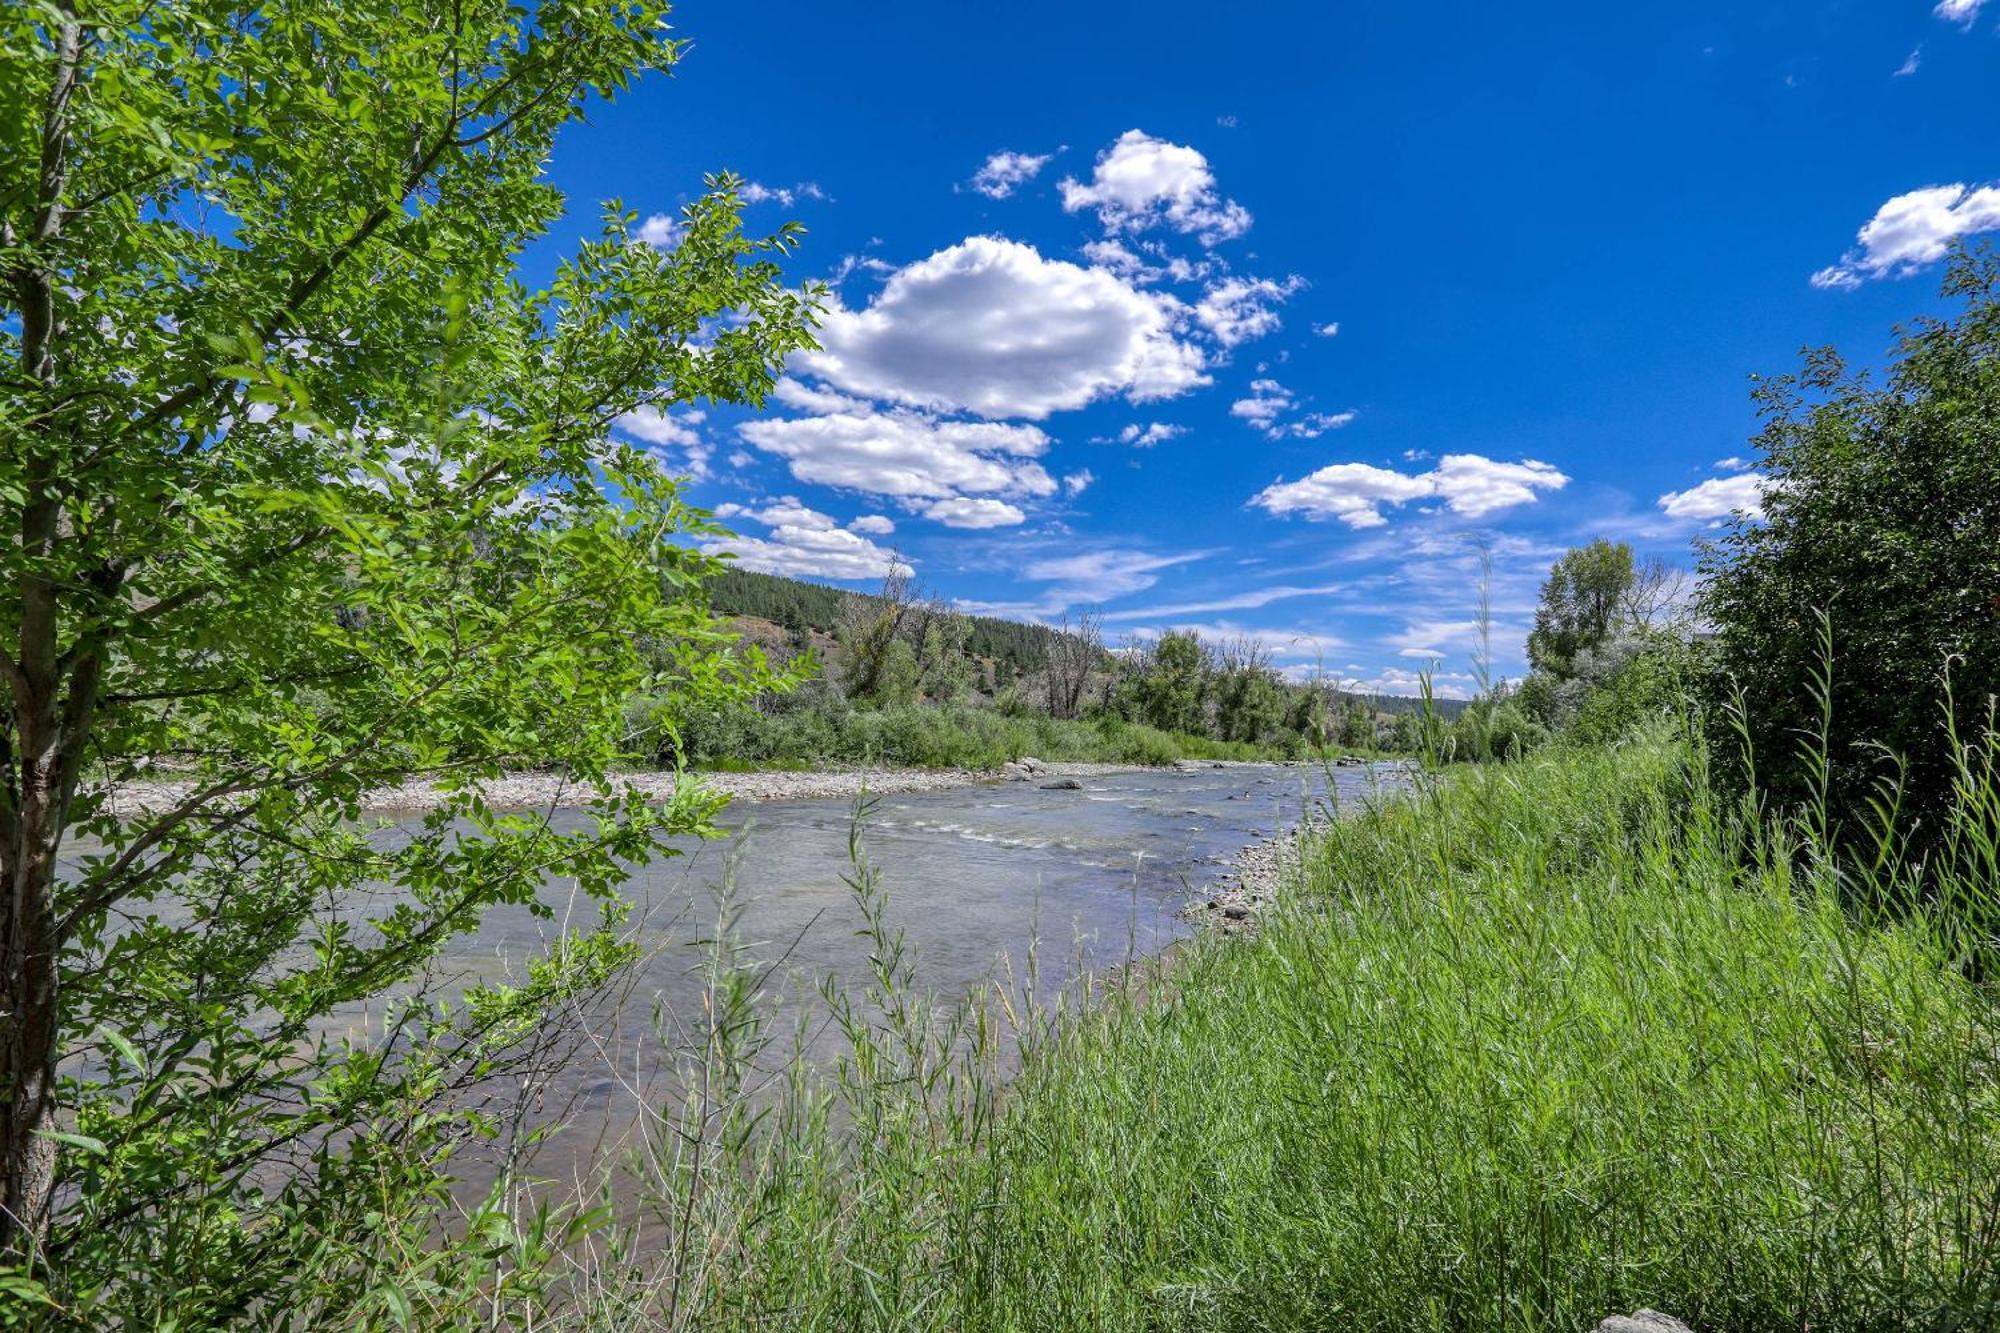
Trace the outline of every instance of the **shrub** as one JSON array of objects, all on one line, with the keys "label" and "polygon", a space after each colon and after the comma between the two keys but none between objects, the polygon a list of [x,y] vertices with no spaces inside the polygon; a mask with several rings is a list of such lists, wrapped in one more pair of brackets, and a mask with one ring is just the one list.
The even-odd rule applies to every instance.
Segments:
[{"label": "shrub", "polygon": [[[1801,372],[1765,383],[1756,393],[1767,423],[1759,441],[1767,475],[1762,520],[1746,514],[1705,555],[1705,609],[1716,630],[1716,668],[1708,687],[1718,738],[1734,741],[1731,705],[1741,690],[1741,720],[1766,794],[1784,809],[1806,807],[1824,782],[1835,842],[1850,855],[1872,855],[1872,807],[1881,780],[1897,776],[1884,753],[1899,756],[1903,827],[1914,856],[1939,855],[1955,780],[1950,733],[1976,734],[2000,685],[2000,363],[2000,264],[1990,254],[1959,253],[1952,264],[1944,292],[1965,302],[1956,319],[1919,321],[1902,342],[1884,388],[1848,371],[1830,349],[1810,354]],[[1824,763],[1776,764],[1801,736],[1825,729]],[[1952,711],[1941,709],[1938,682],[1950,670]],[[1821,672],[1831,695],[1831,718],[1820,717]]]}]

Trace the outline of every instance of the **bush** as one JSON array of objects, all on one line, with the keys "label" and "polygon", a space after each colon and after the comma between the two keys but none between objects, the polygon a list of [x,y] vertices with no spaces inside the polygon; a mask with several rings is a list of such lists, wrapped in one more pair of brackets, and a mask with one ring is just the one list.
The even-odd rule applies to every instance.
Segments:
[{"label": "bush", "polygon": [[1162,766],[1182,758],[1263,759],[1300,753],[1302,748],[1289,738],[1259,746],[1170,733],[1108,715],[1093,723],[1054,720],[1031,710],[907,703],[857,709],[828,688],[801,692],[800,698],[768,701],[765,710],[746,704],[730,707],[674,708],[657,700],[639,699],[627,708],[628,753],[635,762],[713,770],[836,764],[989,770],[1027,755],[1054,760]]},{"label": "bush", "polygon": [[[1733,703],[1740,688],[1743,721],[1765,793],[1784,809],[1812,805],[1823,780],[1836,843],[1849,854],[1873,856],[1872,809],[1882,778],[1895,776],[1882,747],[1903,761],[1900,788],[1910,852],[1919,857],[1939,855],[1955,779],[1950,734],[1977,735],[2000,688],[2000,336],[2000,266],[1990,254],[1958,254],[1944,290],[1966,303],[1956,320],[1919,322],[1902,343],[1884,389],[1848,371],[1830,349],[1811,354],[1801,373],[1772,381],[1757,392],[1767,423],[1759,442],[1769,478],[1762,521],[1744,516],[1705,556],[1705,609],[1716,630],[1716,669],[1708,688],[1718,738],[1734,742]],[[1825,732],[1824,763],[1786,764],[1799,736]],[[1941,706],[1938,682],[1949,669],[1953,686],[1949,713]],[[1831,719],[1820,716],[1822,670],[1830,687]]]}]

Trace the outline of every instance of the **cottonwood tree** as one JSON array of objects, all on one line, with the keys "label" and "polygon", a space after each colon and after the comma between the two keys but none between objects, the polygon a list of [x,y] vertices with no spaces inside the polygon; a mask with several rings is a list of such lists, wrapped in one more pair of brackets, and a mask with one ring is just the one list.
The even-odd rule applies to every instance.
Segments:
[{"label": "cottonwood tree", "polygon": [[1691,580],[1685,571],[1671,565],[1660,556],[1649,556],[1635,561],[1629,585],[1619,599],[1618,618],[1621,628],[1641,634],[1648,634],[1665,628],[1686,614],[1691,595]]},{"label": "cottonwood tree", "polygon": [[910,567],[893,558],[876,593],[871,595],[848,594],[841,599],[835,632],[841,690],[850,698],[899,701],[915,695],[917,669],[915,647],[909,642],[911,626],[921,617],[919,599]]},{"label": "cottonwood tree", "polygon": [[1633,552],[1627,544],[1597,539],[1585,547],[1572,548],[1554,564],[1542,588],[1534,626],[1527,642],[1527,654],[1535,668],[1560,678],[1565,675],[1578,654],[1604,644],[1615,630],[1620,610],[1633,585]]},{"label": "cottonwood tree", "polygon": [[1143,655],[1144,671],[1138,682],[1141,715],[1148,724],[1167,731],[1191,734],[1202,732],[1213,664],[1210,650],[1193,631],[1166,631]]},{"label": "cottonwood tree", "polygon": [[1093,611],[1083,611],[1073,624],[1067,613],[1046,637],[1044,663],[1048,711],[1053,718],[1073,719],[1081,715],[1083,699],[1093,673],[1100,670],[1105,660],[1101,616]]},{"label": "cottonwood tree", "polygon": [[1216,728],[1218,739],[1255,743],[1282,726],[1285,720],[1284,683],[1274,668],[1272,651],[1258,639],[1244,636],[1224,644],[1217,656],[1212,687],[1215,702]]},{"label": "cottonwood tree", "polygon": [[[650,456],[606,439],[618,414],[689,400],[759,401],[786,354],[808,344],[811,296],[784,289],[774,263],[795,237],[745,238],[729,177],[686,208],[672,249],[637,244],[619,208],[535,289],[516,275],[522,248],[565,216],[565,200],[541,176],[560,126],[680,56],[655,0],[573,0],[524,8],[483,0],[414,7],[371,0],[74,4],[9,5],[0,33],[0,687],[0,1250],[79,1322],[211,1327],[269,1312],[341,1322],[389,1295],[371,1274],[436,1230],[421,1214],[396,1234],[403,1202],[431,1199],[443,1156],[471,1124],[438,1099],[620,957],[609,933],[571,939],[512,988],[475,991],[463,1004],[396,1009],[379,1044],[336,1036],[362,1002],[403,987],[492,903],[533,904],[551,875],[611,902],[627,864],[708,823],[714,803],[692,790],[654,809],[614,781],[621,700],[644,685],[723,699],[766,683],[704,612],[698,586],[710,563],[670,539],[707,529]],[[480,781],[523,759],[548,765],[584,790],[588,815],[566,825],[489,808]],[[374,839],[355,821],[365,792],[418,774],[440,785],[439,807],[399,840]],[[664,682],[648,681],[639,641],[671,646]]]}]

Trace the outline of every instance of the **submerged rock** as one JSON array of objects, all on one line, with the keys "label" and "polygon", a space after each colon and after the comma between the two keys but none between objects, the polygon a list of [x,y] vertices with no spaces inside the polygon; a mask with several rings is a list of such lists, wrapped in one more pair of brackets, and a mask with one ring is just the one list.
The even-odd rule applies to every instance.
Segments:
[{"label": "submerged rock", "polygon": [[1083,790],[1082,783],[1069,777],[1050,782],[1041,784],[1041,790]]}]

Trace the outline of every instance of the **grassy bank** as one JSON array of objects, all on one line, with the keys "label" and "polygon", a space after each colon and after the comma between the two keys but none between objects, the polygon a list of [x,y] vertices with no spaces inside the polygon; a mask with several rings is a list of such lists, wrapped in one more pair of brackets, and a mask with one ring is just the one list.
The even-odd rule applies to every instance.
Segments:
[{"label": "grassy bank", "polygon": [[[859,707],[832,698],[772,714],[749,709],[718,710],[682,717],[675,726],[679,748],[691,766],[715,771],[864,764],[915,767],[990,769],[1023,756],[1059,761],[1154,765],[1185,759],[1285,759],[1310,757],[1311,751],[1302,745],[1248,744],[1162,730],[1111,716],[1092,721],[1059,720],[1037,713],[1012,715],[987,707],[923,704]],[[642,707],[635,710],[635,730],[646,758],[671,755],[676,740]]]},{"label": "grassy bank", "polygon": [[[857,1051],[832,1083],[804,1081],[764,1117],[734,1092],[763,1047],[753,959],[717,952],[712,1031],[685,1055],[702,1091],[657,1138],[646,1164],[653,1204],[644,1236],[609,1236],[573,1292],[578,1327],[1587,1329],[1604,1313],[1653,1304],[1708,1330],[1987,1328],[2000,1313],[2000,1105],[1993,1078],[2000,1014],[1962,972],[1957,933],[1927,917],[1866,926],[1844,912],[1833,877],[1710,797],[1698,754],[1658,739],[1455,772],[1437,791],[1346,823],[1312,849],[1295,901],[1251,943],[1199,942],[1181,952],[1171,973],[1107,994],[1087,1021],[1030,1029],[1026,1067],[1003,1095],[975,1050],[1005,1004],[937,1034],[939,1015],[908,989],[893,936],[880,932],[881,992],[842,1009]],[[1994,827],[1992,782],[1968,830]],[[1992,889],[1977,868],[1946,896]]]}]

